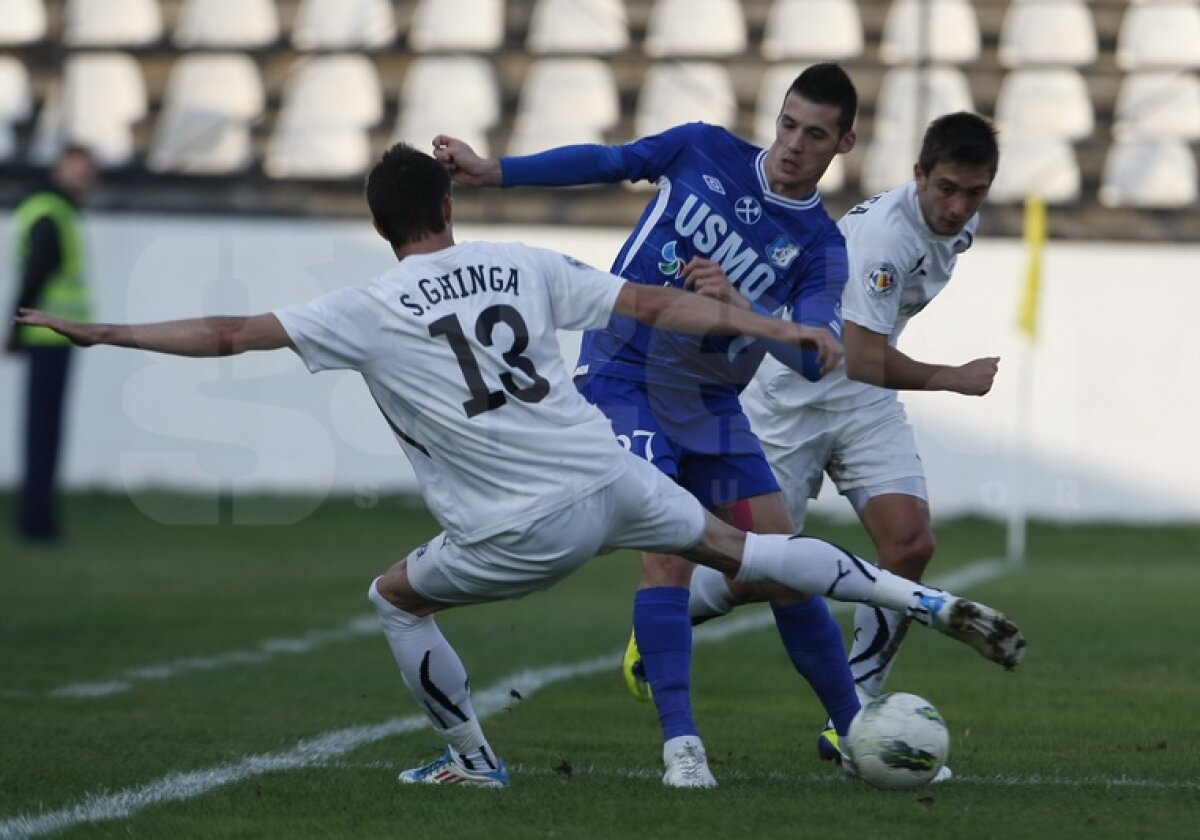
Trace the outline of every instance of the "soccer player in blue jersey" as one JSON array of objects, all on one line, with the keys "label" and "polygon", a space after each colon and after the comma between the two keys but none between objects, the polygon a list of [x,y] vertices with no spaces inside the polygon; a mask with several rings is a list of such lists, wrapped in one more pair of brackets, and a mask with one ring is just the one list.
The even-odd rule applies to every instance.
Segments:
[{"label": "soccer player in blue jersey", "polygon": [[[680,287],[825,330],[831,343],[841,334],[840,300],[848,273],[845,241],[823,207],[816,185],[835,155],[853,148],[857,95],[851,80],[836,63],[810,66],[793,81],[782,102],[775,141],[764,151],[719,127],[694,122],[621,146],[575,145],[523,157],[483,159],[454,137],[435,137],[435,153],[459,184],[478,186],[559,186],[628,180],[656,182],[658,190],[615,260],[614,273],[637,283]],[[768,351],[812,379],[820,376],[811,356],[750,340],[694,336],[654,329],[617,315],[606,328],[586,333],[575,378],[581,392],[607,415],[619,440],[689,490],[708,508],[745,530],[791,534],[793,527],[777,483],[742,410],[739,395]],[[707,765],[680,767],[679,756],[704,756],[690,705],[691,624],[687,614],[691,565],[677,556],[646,553],[634,608],[634,632],[663,729],[667,785],[715,784]],[[838,628],[821,599],[779,589],[771,600],[781,639],[797,669],[812,685],[842,735],[859,707]]]}]

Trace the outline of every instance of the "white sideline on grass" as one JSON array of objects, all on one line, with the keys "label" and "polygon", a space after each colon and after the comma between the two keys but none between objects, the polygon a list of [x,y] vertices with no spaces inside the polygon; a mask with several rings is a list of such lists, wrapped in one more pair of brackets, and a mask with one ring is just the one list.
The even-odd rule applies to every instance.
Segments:
[{"label": "white sideline on grass", "polygon": [[[195,798],[222,786],[264,774],[325,764],[362,746],[387,738],[426,728],[427,722],[423,715],[413,715],[376,724],[336,730],[301,741],[288,751],[253,755],[238,761],[199,770],[172,774],[145,785],[108,794],[89,794],[72,806],[36,815],[18,815],[0,822],[0,840],[33,837],[63,830],[79,824],[125,818],[154,805]],[[522,670],[502,678],[488,688],[474,693],[472,699],[478,718],[482,720],[511,706],[514,688],[525,700],[538,690],[557,683],[588,676],[614,668],[624,649],[574,663]],[[759,607],[695,629],[694,644],[712,644],[749,631],[769,626],[773,621],[770,611]],[[958,569],[931,583],[956,592],[1001,576],[1016,568],[1002,561],[983,560]],[[849,608],[848,604],[834,604],[834,608]],[[369,618],[372,627],[377,627],[374,617]]]}]

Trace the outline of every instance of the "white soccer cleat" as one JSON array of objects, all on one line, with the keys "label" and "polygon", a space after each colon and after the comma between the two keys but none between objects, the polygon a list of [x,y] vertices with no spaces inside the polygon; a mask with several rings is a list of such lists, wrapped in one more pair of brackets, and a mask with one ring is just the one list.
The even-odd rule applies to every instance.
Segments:
[{"label": "white soccer cleat", "polygon": [[938,771],[936,775],[930,780],[930,783],[935,784],[952,780],[954,775],[952,770],[944,764]]},{"label": "white soccer cleat", "polygon": [[666,767],[662,780],[665,786],[678,788],[712,788],[718,785],[708,766],[705,750],[698,738],[687,738],[669,755],[663,755]]},{"label": "white soccer cleat", "polygon": [[918,594],[908,613],[914,619],[970,646],[987,658],[1010,670],[1019,664],[1025,654],[1026,640],[1017,625],[1000,612],[982,604],[941,592]]},{"label": "white soccer cleat", "polygon": [[500,788],[509,786],[509,778],[503,760],[497,759],[498,768],[481,771],[465,768],[454,759],[451,749],[448,748],[436,759],[424,765],[403,771],[399,775],[399,781],[403,783],[420,784],[460,785],[469,787]]}]

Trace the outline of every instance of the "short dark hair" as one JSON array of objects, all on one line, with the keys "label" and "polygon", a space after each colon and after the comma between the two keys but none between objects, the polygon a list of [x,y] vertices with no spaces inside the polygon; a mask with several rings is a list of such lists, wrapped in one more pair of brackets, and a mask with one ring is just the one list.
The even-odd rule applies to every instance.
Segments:
[{"label": "short dark hair", "polygon": [[998,165],[999,155],[996,130],[989,121],[979,115],[967,112],[955,112],[938,117],[926,129],[918,159],[918,164],[927,176],[938,162],[945,161],[968,166],[987,166],[994,177]]},{"label": "short dark hair", "polygon": [[812,64],[797,76],[789,88],[788,93],[794,93],[815,104],[837,107],[840,112],[838,122],[839,134],[844,135],[852,130],[857,112],[858,98],[856,89],[851,79],[841,66],[832,62]]},{"label": "short dark hair", "polygon": [[406,144],[399,143],[388,149],[367,176],[365,190],[367,202],[374,221],[383,236],[396,248],[418,240],[427,235],[444,231],[446,226],[442,208],[442,201],[451,194],[451,179],[445,167],[431,156],[421,152]]}]

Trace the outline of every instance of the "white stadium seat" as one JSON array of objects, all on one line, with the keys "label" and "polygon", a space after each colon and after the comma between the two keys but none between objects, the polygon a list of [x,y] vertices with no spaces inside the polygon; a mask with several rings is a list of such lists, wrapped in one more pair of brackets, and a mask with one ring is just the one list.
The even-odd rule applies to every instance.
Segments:
[{"label": "white stadium seat", "polygon": [[65,11],[64,42],[71,46],[133,46],[149,44],[159,40],[162,36],[162,21],[158,0],[68,0]]},{"label": "white stadium seat", "polygon": [[381,48],[393,45],[396,35],[392,4],[386,0],[300,0],[292,29],[291,42],[299,50],[348,50],[358,48]]},{"label": "white stadium seat", "polygon": [[1036,0],[1036,2],[1016,2],[1008,6],[1002,23],[998,51],[999,62],[1006,67],[1017,67],[1025,65],[1044,65],[1081,66],[1090,64],[1097,59],[1098,41],[1093,17],[1083,0]]},{"label": "white stadium seat", "polygon": [[261,115],[264,105],[263,87],[256,65],[245,54],[187,54],[176,62],[169,76],[153,144],[146,164],[154,171],[199,174],[226,174],[239,172],[247,168],[253,160],[250,126]]},{"label": "white stadium seat", "polygon": [[863,155],[860,182],[862,192],[871,195],[897,187],[912,179],[914,175],[913,168],[918,156],[920,145],[919,140],[911,137],[891,137],[884,135],[876,135],[867,145]]},{"label": "white stadium seat", "polygon": [[173,42],[176,46],[187,49],[202,48],[254,48],[271,44],[278,40],[280,33],[278,15],[274,0],[184,0],[174,29]]},{"label": "white stadium seat", "polygon": [[4,14],[0,15],[0,44],[7,45],[27,44],[42,40],[46,34],[47,23],[46,12],[43,0],[4,0]]},{"label": "white stadium seat", "polygon": [[736,102],[732,81],[726,68],[719,63],[698,61],[684,62],[671,62],[652,64],[646,73],[638,100],[634,132],[639,136],[654,134],[676,125],[692,121],[702,121],[727,127],[732,126],[736,116]]},{"label": "white stadium seat", "polygon": [[413,14],[408,44],[417,52],[444,51],[468,51],[489,52],[498,48],[504,40],[504,0],[420,0]]},{"label": "white stadium seat", "polygon": [[498,81],[490,61],[481,57],[469,56],[430,56],[414,60],[410,65],[403,83],[400,99],[400,112],[393,140],[407,142],[424,151],[430,151],[432,138],[440,133],[457,136],[469,143],[482,155],[486,155],[488,148],[487,134],[500,118]]},{"label": "white stadium seat", "polygon": [[1068,141],[1058,138],[1025,138],[1008,140],[1000,136],[1000,165],[989,193],[989,200],[998,203],[1016,203],[1024,201],[1030,195],[1040,195],[1047,204],[1060,204],[1076,201],[1080,192],[1080,171],[1073,149]]},{"label": "white stadium seat", "polygon": [[745,50],[747,41],[746,25],[741,6],[737,0],[656,0],[649,17],[644,50],[650,57],[687,56],[724,56],[737,54]]},{"label": "white stadium seat", "polygon": [[976,60],[980,53],[980,31],[974,8],[967,0],[893,0],[884,22],[880,48],[880,57],[886,64],[902,64],[913,63],[926,59],[941,63],[960,64]]},{"label": "white stadium seat", "polygon": [[761,50],[763,56],[771,61],[797,59],[826,60],[840,60],[859,57],[863,51],[863,25],[856,0],[775,0],[768,13]]},{"label": "white stadium seat", "polygon": [[1110,149],[1105,162],[1099,193],[1100,202],[1108,207],[1177,208],[1193,204],[1197,199],[1197,168],[1194,153],[1188,145],[1178,140],[1136,140],[1127,142],[1119,141]]},{"label": "white stadium seat", "polygon": [[526,44],[527,49],[534,54],[565,53],[607,54],[627,49],[629,43],[628,22],[623,0],[538,0],[532,12]]},{"label": "white stadium seat", "polygon": [[973,98],[967,78],[961,70],[951,67],[934,67],[921,70],[910,68],[893,68],[887,71],[881,83],[875,110],[876,136],[882,131],[892,136],[920,137],[928,123],[937,117],[952,112],[973,110]]},{"label": "white stadium seat", "polygon": [[29,118],[32,114],[33,98],[28,73],[23,63],[17,58],[10,56],[0,56],[0,162],[12,159],[16,152],[16,140],[13,125]]},{"label": "white stadium seat", "polygon": [[533,62],[528,69],[522,89],[512,134],[508,146],[508,154],[523,154],[565,144],[602,142],[604,131],[612,127],[619,119],[619,106],[615,82],[609,64],[596,58],[552,58]]},{"label": "white stadium seat", "polygon": [[1061,67],[1038,69],[1029,68],[1010,71],[1002,80],[995,104],[995,120],[997,128],[1001,133],[1011,137],[1045,136],[1081,141],[1094,131],[1094,114],[1092,102],[1083,76],[1076,69]]},{"label": "white stadium seat", "polygon": [[1161,0],[1157,2],[1138,3],[1128,7],[1122,19],[1118,32],[1116,55],[1117,65],[1123,69],[1200,68],[1200,6],[1192,0]]},{"label": "white stadium seat", "polygon": [[275,129],[268,143],[264,168],[269,176],[277,178],[344,178],[363,174],[371,163],[371,149],[368,129],[382,118],[382,89],[374,66],[366,56],[350,54],[314,58],[302,61],[285,86],[282,105]]},{"label": "white stadium seat", "polygon": [[147,115],[147,95],[140,65],[130,56],[122,53],[91,52],[68,55],[61,84],[46,97],[35,131],[32,155],[34,162],[47,163],[53,161],[67,143],[77,143],[89,147],[101,169],[120,167],[130,163],[135,151],[132,127]]},{"label": "white stadium seat", "polygon": [[1114,122],[1114,133],[1118,139],[1149,138],[1159,137],[1192,140],[1200,139],[1200,77],[1193,73],[1174,71],[1143,71],[1130,73],[1123,79],[1116,98]]}]

